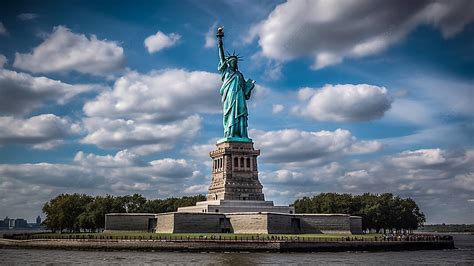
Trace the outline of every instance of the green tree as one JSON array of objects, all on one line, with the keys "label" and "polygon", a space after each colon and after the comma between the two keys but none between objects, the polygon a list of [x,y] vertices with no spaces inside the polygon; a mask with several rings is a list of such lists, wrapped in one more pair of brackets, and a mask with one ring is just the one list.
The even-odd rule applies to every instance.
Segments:
[{"label": "green tree", "polygon": [[411,198],[403,199],[390,193],[377,194],[365,193],[361,195],[357,195],[332,193],[323,193],[310,197],[305,197],[296,200],[293,204],[297,213],[344,213],[361,216],[363,229],[368,230],[374,230],[378,232],[383,229],[384,231],[393,229],[398,230],[406,229],[411,230],[415,229],[420,226],[425,222],[425,217],[415,202]]},{"label": "green tree", "polygon": [[108,195],[104,197],[97,196],[86,206],[85,210],[79,217],[79,223],[81,228],[92,231],[100,230],[105,228],[105,214],[110,213],[124,213],[126,210],[123,203],[122,199],[118,197]]},{"label": "green tree", "polygon": [[118,199],[127,213],[139,213],[143,211],[143,207],[146,202],[146,198],[139,194],[134,194],[130,196],[130,195],[119,197],[118,198]]},{"label": "green tree", "polygon": [[144,204],[143,209],[144,212],[152,213],[175,212],[179,207],[192,206],[196,204],[196,202],[206,200],[206,197],[203,195],[198,195],[196,196],[187,196],[180,198],[168,198],[163,200],[161,199],[149,200]]},{"label": "green tree", "polygon": [[74,231],[79,231],[80,229],[78,217],[84,212],[86,207],[88,203],[92,201],[92,197],[88,196],[84,194],[62,194],[44,204],[43,211],[46,215],[44,223],[46,227],[54,231],[58,230],[61,232],[65,229],[71,232]]}]

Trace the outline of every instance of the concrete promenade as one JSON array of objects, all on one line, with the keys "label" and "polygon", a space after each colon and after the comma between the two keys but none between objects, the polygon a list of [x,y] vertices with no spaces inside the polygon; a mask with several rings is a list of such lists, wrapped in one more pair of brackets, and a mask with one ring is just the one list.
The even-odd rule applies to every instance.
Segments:
[{"label": "concrete promenade", "polygon": [[153,239],[129,239],[125,240],[119,239],[36,239],[24,240],[0,239],[0,248],[22,248],[45,249],[100,250],[134,250],[149,251],[153,250],[170,251],[192,251],[201,252],[205,251],[228,252],[251,251],[294,252],[349,251],[386,251],[419,250],[450,249],[454,248],[454,240],[394,241],[373,241],[361,240],[347,241],[340,239],[328,239],[316,241],[311,239],[289,240],[274,240],[228,239],[224,240],[214,239],[202,239],[163,239],[159,240]]}]

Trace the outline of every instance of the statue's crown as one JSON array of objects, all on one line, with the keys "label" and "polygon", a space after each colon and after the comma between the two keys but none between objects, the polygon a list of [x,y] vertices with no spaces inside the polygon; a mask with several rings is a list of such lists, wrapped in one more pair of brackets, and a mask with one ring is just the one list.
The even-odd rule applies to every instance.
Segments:
[{"label": "statue's crown", "polygon": [[235,53],[235,50],[231,55],[228,51],[227,53],[226,60],[230,61],[231,60],[243,61],[242,57],[239,55]]}]

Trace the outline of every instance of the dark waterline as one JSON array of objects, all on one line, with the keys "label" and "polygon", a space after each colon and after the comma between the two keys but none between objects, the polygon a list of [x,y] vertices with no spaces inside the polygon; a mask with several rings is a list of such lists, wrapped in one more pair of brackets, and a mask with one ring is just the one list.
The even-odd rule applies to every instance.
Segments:
[{"label": "dark waterline", "polygon": [[458,235],[453,235],[457,249],[451,250],[412,251],[396,252],[344,252],[330,253],[326,252],[318,253],[199,253],[177,252],[125,252],[121,251],[111,252],[83,251],[51,250],[7,249],[0,249],[0,264],[62,264],[66,263],[73,264],[95,264],[99,263],[112,264],[218,264],[241,265],[270,264],[357,264],[463,264],[474,265],[474,235]]}]

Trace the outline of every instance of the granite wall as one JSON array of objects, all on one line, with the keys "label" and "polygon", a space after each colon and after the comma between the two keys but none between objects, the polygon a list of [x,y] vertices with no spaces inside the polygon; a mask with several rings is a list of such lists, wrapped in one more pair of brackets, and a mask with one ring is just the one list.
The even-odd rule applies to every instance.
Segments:
[{"label": "granite wall", "polygon": [[149,231],[154,230],[159,233],[217,233],[226,232],[256,234],[308,234],[329,233],[358,234],[362,233],[362,218],[359,216],[352,216],[345,214],[291,214],[259,212],[247,213],[198,213],[172,212],[174,213],[151,214],[106,214],[106,231]]},{"label": "granite wall", "polygon": [[108,231],[149,231],[153,230],[155,221],[155,214],[143,213],[111,213],[105,215],[105,230]]},{"label": "granite wall", "polygon": [[236,213],[234,214],[226,214],[226,216],[229,220],[231,227],[232,232],[238,234],[242,233],[257,234],[268,234],[267,214],[249,213],[244,214]]},{"label": "granite wall", "polygon": [[361,234],[363,233],[362,224],[362,217],[360,216],[350,216],[350,223],[351,233],[354,234]]},{"label": "granite wall", "polygon": [[179,213],[176,212],[172,213],[156,214],[157,221],[156,232],[159,233],[220,233],[225,231],[228,226],[224,214],[206,213]]},{"label": "granite wall", "polygon": [[301,233],[305,234],[322,233],[341,233],[345,234],[351,232],[350,227],[350,216],[346,214],[300,214],[294,216],[300,218],[301,228]]}]

